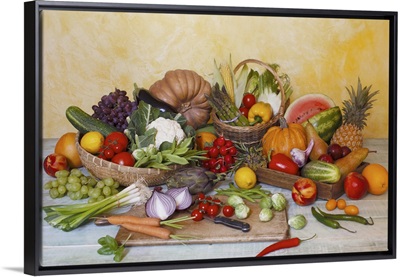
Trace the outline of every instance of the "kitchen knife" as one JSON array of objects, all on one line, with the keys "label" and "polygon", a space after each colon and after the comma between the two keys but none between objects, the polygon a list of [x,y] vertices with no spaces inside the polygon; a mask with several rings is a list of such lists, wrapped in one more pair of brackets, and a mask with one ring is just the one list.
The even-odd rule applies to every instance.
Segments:
[{"label": "kitchen knife", "polygon": [[205,219],[213,222],[216,224],[221,224],[231,228],[237,229],[243,231],[241,232],[246,232],[250,231],[250,224],[237,220],[221,216],[211,217],[203,213],[203,218],[205,218]]}]

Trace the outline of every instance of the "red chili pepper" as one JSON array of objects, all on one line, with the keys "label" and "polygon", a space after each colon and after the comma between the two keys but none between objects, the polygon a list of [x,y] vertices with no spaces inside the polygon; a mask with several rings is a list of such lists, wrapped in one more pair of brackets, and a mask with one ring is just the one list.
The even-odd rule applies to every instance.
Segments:
[{"label": "red chili pepper", "polygon": [[314,235],[313,237],[306,239],[302,240],[298,238],[297,237],[288,239],[282,240],[270,245],[264,249],[258,254],[257,253],[256,257],[260,257],[265,256],[265,255],[274,251],[286,248],[290,248],[298,246],[302,242],[313,238],[317,235]]},{"label": "red chili pepper", "polygon": [[277,154],[272,155],[268,164],[268,168],[286,173],[294,175],[298,175],[299,173],[299,168],[297,164],[290,158],[284,154],[280,153],[275,153]]}]

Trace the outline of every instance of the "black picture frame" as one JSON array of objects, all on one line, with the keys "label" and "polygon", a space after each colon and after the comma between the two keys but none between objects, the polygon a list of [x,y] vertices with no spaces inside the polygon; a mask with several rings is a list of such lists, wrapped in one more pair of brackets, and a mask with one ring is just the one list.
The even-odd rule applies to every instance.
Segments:
[{"label": "black picture frame", "polygon": [[[59,2],[32,1],[25,2],[24,9],[25,13],[24,34],[24,54],[25,58],[24,69],[24,105],[25,109],[24,124],[25,139],[24,158],[25,203],[24,212],[24,273],[31,275],[40,275],[136,271],[222,267],[272,265],[296,263],[313,263],[339,261],[350,261],[392,259],[396,259],[396,193],[397,147],[396,143],[397,133],[397,82],[398,16],[397,12],[388,11],[336,10],[289,9],[272,8],[201,6],[166,5],[115,3]],[[229,259],[161,262],[152,262],[132,264],[117,264],[43,267],[40,260],[41,238],[43,220],[42,215],[42,128],[42,118],[41,68],[42,64],[41,45],[41,30],[40,13],[44,10],[58,10],[108,12],[124,12],[194,14],[246,16],[283,16],[313,18],[327,17],[332,18],[347,18],[387,20],[390,26],[389,41],[389,115],[389,182],[394,185],[389,187],[388,208],[388,250],[380,252],[342,253],[318,255],[298,256],[281,256],[268,259],[241,258]]]}]

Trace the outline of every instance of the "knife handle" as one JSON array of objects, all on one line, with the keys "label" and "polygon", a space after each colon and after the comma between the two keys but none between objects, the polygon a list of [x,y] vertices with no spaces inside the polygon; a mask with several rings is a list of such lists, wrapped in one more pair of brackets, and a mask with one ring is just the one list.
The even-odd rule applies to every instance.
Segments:
[{"label": "knife handle", "polygon": [[247,232],[250,230],[250,226],[248,223],[232,219],[225,217],[220,216],[216,216],[214,219],[214,223],[219,224],[220,224],[236,229],[240,230],[243,232]]}]

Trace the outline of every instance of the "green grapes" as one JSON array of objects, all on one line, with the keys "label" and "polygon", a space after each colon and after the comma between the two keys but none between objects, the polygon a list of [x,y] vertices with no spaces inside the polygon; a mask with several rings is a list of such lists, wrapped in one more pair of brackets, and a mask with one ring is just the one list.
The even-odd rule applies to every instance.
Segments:
[{"label": "green grapes", "polygon": [[88,199],[88,203],[93,203],[114,195],[119,193],[120,184],[111,177],[98,180],[91,176],[85,176],[81,170],[77,169],[71,169],[70,171],[66,170],[57,171],[55,174],[55,179],[51,180],[44,184],[43,188],[49,191],[49,195],[52,199],[61,198],[65,196],[69,197],[72,200]]}]

